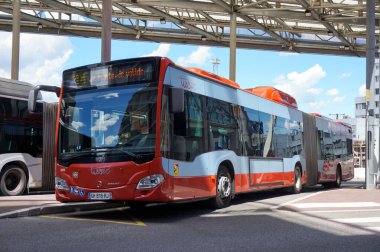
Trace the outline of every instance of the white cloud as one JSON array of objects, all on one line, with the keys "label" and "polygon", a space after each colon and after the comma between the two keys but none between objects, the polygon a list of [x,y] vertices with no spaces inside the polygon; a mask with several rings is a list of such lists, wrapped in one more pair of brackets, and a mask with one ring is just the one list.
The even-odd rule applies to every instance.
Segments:
[{"label": "white cloud", "polygon": [[360,86],[359,89],[359,96],[365,96],[366,94],[366,85],[364,84]]},{"label": "white cloud", "polygon": [[208,47],[204,47],[200,46],[196,51],[194,51],[189,55],[185,57],[180,57],[177,59],[177,63],[180,65],[185,67],[191,65],[196,65],[201,66],[203,65],[210,60],[212,55],[211,56],[210,48]]},{"label": "white cloud", "polygon": [[310,107],[311,108],[315,110],[315,111],[319,111],[328,107],[331,103],[330,101],[318,101],[316,102],[309,102],[308,104]]},{"label": "white cloud", "polygon": [[336,96],[333,100],[333,102],[338,103],[340,103],[344,101],[346,97],[347,96]]},{"label": "white cloud", "polygon": [[119,137],[117,136],[119,135],[109,135],[111,136],[107,136],[105,139],[105,144],[108,145],[116,144],[117,141]]},{"label": "white cloud", "polygon": [[326,91],[326,95],[332,98],[331,103],[340,103],[344,101],[346,97],[346,95],[339,96],[340,92],[337,88],[333,88],[331,89],[330,89]]},{"label": "white cloud", "polygon": [[[60,86],[61,82],[64,65],[68,60],[73,52],[73,47],[70,41],[67,37],[63,37],[47,35],[38,35],[22,33],[20,37],[20,54],[19,79],[36,85],[39,84]],[[0,77],[10,78],[11,69],[12,33],[0,32],[0,36],[2,39],[0,41]]]},{"label": "white cloud", "polygon": [[340,79],[348,78],[351,77],[352,73],[350,72],[344,72],[346,73],[342,73],[339,78]]},{"label": "white cloud", "polygon": [[112,114],[105,114],[103,118],[101,119],[96,120],[95,125],[91,127],[91,130],[95,130],[107,132],[109,127],[114,125],[118,122],[120,118],[118,115]]},{"label": "white cloud", "polygon": [[326,73],[320,65],[316,63],[316,65],[310,68],[303,72],[299,73],[295,71],[290,73],[285,76],[283,75],[276,77],[273,81],[276,85],[275,87],[295,97],[299,104],[304,102],[307,103],[314,102],[315,96],[323,90],[314,86],[319,83],[319,81],[325,77]]},{"label": "white cloud", "polygon": [[337,96],[339,94],[339,90],[335,88],[327,90],[326,94],[329,96]]},{"label": "white cloud", "polygon": [[162,43],[164,44],[160,44],[158,48],[152,52],[148,54],[144,55],[145,57],[152,56],[159,56],[164,57],[168,54],[170,50],[170,46],[172,45],[168,44]]},{"label": "white cloud", "polygon": [[311,88],[306,91],[311,94],[318,95],[322,93],[323,91],[323,89],[321,88]]}]

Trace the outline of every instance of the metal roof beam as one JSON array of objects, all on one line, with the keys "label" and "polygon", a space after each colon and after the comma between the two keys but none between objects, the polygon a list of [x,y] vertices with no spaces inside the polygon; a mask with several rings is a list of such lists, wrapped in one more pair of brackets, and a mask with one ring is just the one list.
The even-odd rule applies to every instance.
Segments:
[{"label": "metal roof beam", "polygon": [[208,20],[214,23],[218,23],[218,21],[213,18],[205,12],[201,10],[197,11]]},{"label": "metal roof beam", "polygon": [[219,41],[221,39],[220,38],[209,33],[195,26],[189,24],[184,20],[182,20],[167,13],[155,8],[148,6],[139,6],[142,8],[150,12],[160,16],[170,21],[171,22],[175,23],[203,36],[207,37],[207,38],[215,41]]},{"label": "metal roof beam", "polygon": [[311,15],[314,19],[318,21],[324,26],[328,29],[328,31],[332,32],[334,35],[335,36],[342,41],[342,43],[349,47],[349,49],[353,52],[355,52],[355,49],[353,45],[338,31],[329,23],[328,23],[321,18],[320,14],[313,9],[311,9],[311,7],[307,1],[303,0],[297,0],[305,9],[310,11]]},{"label": "metal roof beam", "polygon": [[[145,36],[141,37],[141,41],[158,41],[168,43],[172,43],[187,44],[209,46],[228,47],[228,39],[223,39],[221,44],[210,40],[205,41],[199,40],[199,38],[195,36],[184,37],[182,34],[175,35],[171,35],[160,33],[152,34],[148,32]],[[352,56],[358,56],[347,50],[340,50],[338,47],[331,44],[326,43],[322,45],[314,44],[316,45],[300,44],[296,47],[300,53],[313,53],[333,55]],[[249,39],[236,41],[238,48],[279,51],[284,51],[279,47],[277,42],[272,39],[273,38],[267,37],[273,40],[262,39],[254,40]],[[79,29],[68,27],[64,29],[58,34],[70,36],[91,37],[100,38],[100,29]],[[49,27],[37,31],[34,24],[30,25],[21,22],[21,32],[25,32],[41,34],[57,34],[58,29]],[[117,30],[113,35],[113,39],[130,40],[135,40],[135,35]],[[11,31],[12,27],[11,23],[7,24],[0,23],[0,30]],[[361,57],[365,57],[365,48],[359,47],[357,52]]]},{"label": "metal roof beam", "polygon": [[[55,28],[62,28],[61,24],[56,23],[42,18],[31,15],[21,12],[20,14],[21,18],[27,20],[43,24],[44,25]],[[11,14],[12,16],[13,10],[11,9],[0,7],[0,11],[6,13]]]},{"label": "metal roof beam", "polygon": [[140,6],[145,6],[166,7],[177,8],[186,9],[199,10],[215,12],[222,12],[225,10],[224,9],[212,3],[193,1],[183,1],[179,0],[171,1],[154,1],[134,0],[130,0],[128,1],[124,1],[134,5],[136,4]]},{"label": "metal roof beam", "polygon": [[[37,0],[37,1],[42,3],[53,7],[58,8],[64,12],[69,12],[89,18],[99,22],[100,23],[102,22],[102,18],[94,15],[89,12],[81,10],[75,7],[53,0]],[[112,27],[116,28],[135,34],[137,34],[137,30],[135,29],[130,28],[126,26],[113,21],[112,22]]]},{"label": "metal roof beam", "polygon": [[126,13],[129,15],[136,17],[139,17],[137,16],[139,15],[134,12],[130,10],[122,5],[118,3],[113,3],[113,6],[117,7],[117,8]]},{"label": "metal roof beam", "polygon": [[[245,21],[254,25],[268,34],[274,38],[282,44],[287,46],[290,48],[291,46],[293,50],[294,48],[293,43],[285,39],[281,36],[271,30],[271,29],[260,23],[248,16],[240,13],[237,13],[237,16]],[[231,13],[231,12],[235,11],[234,9],[225,2],[221,0],[212,0],[214,3],[222,7],[227,11]]]}]

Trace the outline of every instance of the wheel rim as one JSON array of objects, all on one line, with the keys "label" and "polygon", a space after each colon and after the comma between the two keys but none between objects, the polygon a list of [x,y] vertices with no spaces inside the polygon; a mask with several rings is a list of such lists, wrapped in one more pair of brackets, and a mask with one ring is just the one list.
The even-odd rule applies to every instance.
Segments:
[{"label": "wheel rim", "polygon": [[16,170],[10,170],[5,174],[4,178],[4,182],[6,190],[7,190],[10,192],[17,190],[21,185],[20,184],[22,178],[20,177],[22,176],[20,172]]},{"label": "wheel rim", "polygon": [[219,179],[218,188],[218,194],[219,194],[221,198],[226,198],[230,196],[231,192],[231,183],[230,178],[224,175],[221,175]]}]

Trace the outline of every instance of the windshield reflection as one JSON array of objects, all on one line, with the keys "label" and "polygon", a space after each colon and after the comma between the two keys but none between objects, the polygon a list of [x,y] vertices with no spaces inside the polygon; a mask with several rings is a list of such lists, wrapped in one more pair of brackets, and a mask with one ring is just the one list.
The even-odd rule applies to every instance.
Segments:
[{"label": "windshield reflection", "polygon": [[62,101],[60,124],[60,136],[59,153],[61,158],[72,156],[75,152],[75,156],[81,153],[97,152],[124,153],[126,157],[133,157],[133,154],[141,154],[154,153],[155,147],[155,132],[157,88],[142,84],[134,85],[122,86],[99,89],[79,91],[75,91],[64,94]]}]

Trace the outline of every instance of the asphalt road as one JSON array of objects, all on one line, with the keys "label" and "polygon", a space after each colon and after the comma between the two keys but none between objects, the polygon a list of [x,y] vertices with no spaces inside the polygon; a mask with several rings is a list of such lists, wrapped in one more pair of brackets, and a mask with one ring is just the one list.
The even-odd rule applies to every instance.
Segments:
[{"label": "asphalt road", "polygon": [[277,191],[273,191],[242,195],[234,201],[232,206],[224,209],[218,210],[209,209],[204,202],[156,205],[150,206],[141,211],[134,211],[127,207],[118,209],[81,213],[7,219],[0,219],[0,251],[141,251],[300,251],[380,251],[380,230],[370,228],[375,225],[373,221],[369,224],[357,223],[354,219],[372,218],[374,220],[380,219],[380,208],[345,209],[317,211],[289,210],[286,206],[301,201],[322,191],[313,187],[300,195],[293,195]]}]

